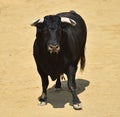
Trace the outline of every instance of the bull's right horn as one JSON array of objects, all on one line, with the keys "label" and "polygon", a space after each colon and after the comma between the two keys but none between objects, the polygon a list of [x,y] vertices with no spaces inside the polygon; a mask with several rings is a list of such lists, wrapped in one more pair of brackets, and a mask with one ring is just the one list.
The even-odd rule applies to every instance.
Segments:
[{"label": "bull's right horn", "polygon": [[71,24],[73,26],[77,25],[76,24],[76,21],[70,18],[65,17],[61,17],[61,22],[65,22]]}]

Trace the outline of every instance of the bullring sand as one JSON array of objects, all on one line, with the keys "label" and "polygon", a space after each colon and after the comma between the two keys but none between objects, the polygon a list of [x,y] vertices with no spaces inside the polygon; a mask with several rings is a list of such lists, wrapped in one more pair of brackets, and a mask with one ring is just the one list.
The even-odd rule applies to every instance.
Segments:
[{"label": "bullring sand", "polygon": [[[120,117],[120,83],[119,85],[120,79],[120,0],[92,0],[94,1],[86,0],[0,0],[0,102],[0,117],[46,117],[50,116],[59,117],[63,117],[67,116],[72,117]],[[78,88],[77,93],[82,102],[83,106],[83,110],[77,111],[74,110],[71,105],[71,95],[66,86],[66,81],[62,81],[63,90],[59,92],[54,92],[54,86],[55,82],[50,81],[50,84],[48,90],[48,104],[42,107],[38,106],[37,98],[41,95],[41,81],[37,72],[34,60],[32,54],[32,48],[35,37],[35,28],[30,26],[30,24],[34,19],[42,17],[49,14],[55,14],[59,12],[66,11],[70,10],[74,10],[80,14],[85,20],[87,25],[88,31],[88,35],[86,49],[86,56],[87,62],[85,70],[82,74],[79,69],[77,72],[76,79]]]}]

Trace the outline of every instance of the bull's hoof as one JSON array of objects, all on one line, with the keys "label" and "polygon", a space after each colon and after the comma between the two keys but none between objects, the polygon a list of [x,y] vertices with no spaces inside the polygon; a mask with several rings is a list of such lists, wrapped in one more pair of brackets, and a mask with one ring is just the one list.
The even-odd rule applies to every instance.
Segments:
[{"label": "bull's hoof", "polygon": [[38,105],[40,106],[44,106],[48,103],[44,101],[40,102],[39,100]]},{"label": "bull's hoof", "polygon": [[82,108],[83,108],[81,103],[76,103],[78,104],[73,104],[73,108],[76,110],[82,110]]}]

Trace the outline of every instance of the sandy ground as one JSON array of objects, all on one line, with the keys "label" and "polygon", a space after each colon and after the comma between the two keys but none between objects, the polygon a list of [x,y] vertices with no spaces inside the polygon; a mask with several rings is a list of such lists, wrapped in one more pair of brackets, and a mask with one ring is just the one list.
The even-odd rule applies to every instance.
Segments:
[{"label": "sandy ground", "polygon": [[[120,117],[120,84],[119,86],[120,78],[120,0],[59,0],[0,0],[0,101],[0,117],[46,117],[51,116],[62,117],[66,116],[75,117]],[[76,11],[85,19],[88,29],[88,38],[86,48],[86,52],[87,64],[85,70],[82,74],[78,71],[76,76],[76,80],[78,88],[77,93],[83,104],[83,110],[79,111],[72,110],[71,101],[71,95],[68,90],[66,85],[66,81],[62,81],[63,89],[61,92],[54,92],[54,82],[50,81],[48,92],[48,102],[47,106],[42,107],[38,106],[37,98],[41,95],[41,81],[37,72],[34,60],[32,54],[32,48],[35,36],[35,28],[31,27],[30,26],[31,21],[39,17],[42,17],[49,14],[55,14],[62,11],[68,11],[72,9]]]}]

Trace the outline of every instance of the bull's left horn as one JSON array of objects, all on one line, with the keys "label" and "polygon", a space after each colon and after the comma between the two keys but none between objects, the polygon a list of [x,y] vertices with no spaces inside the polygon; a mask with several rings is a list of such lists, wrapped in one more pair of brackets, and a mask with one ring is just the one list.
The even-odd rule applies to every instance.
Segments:
[{"label": "bull's left horn", "polygon": [[39,23],[43,23],[44,22],[44,18],[42,18],[40,19],[34,20],[31,24],[31,26],[35,26]]},{"label": "bull's left horn", "polygon": [[77,25],[76,24],[76,21],[70,18],[65,17],[61,17],[61,22],[65,22],[71,24],[73,26]]}]

